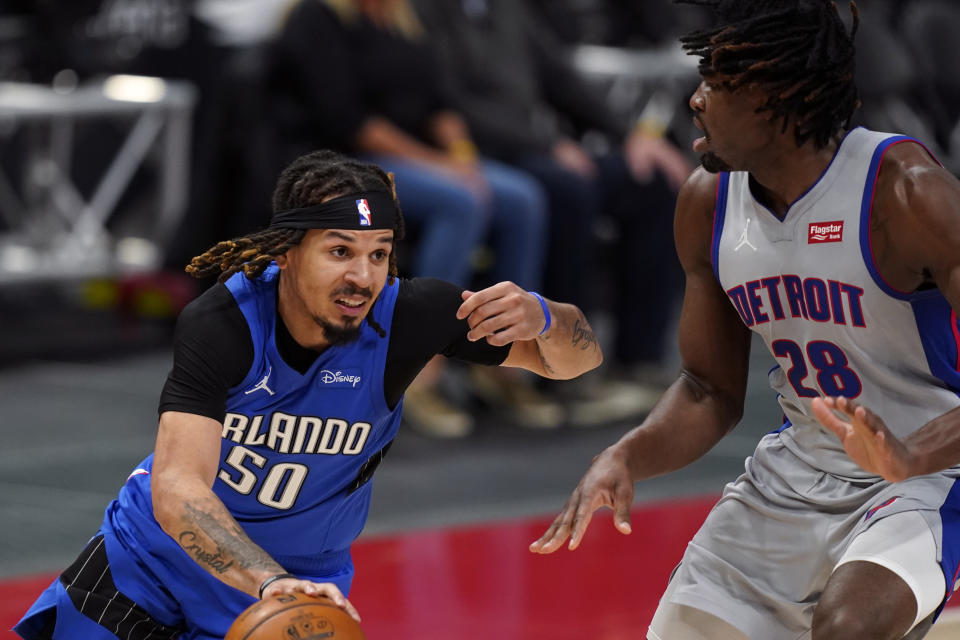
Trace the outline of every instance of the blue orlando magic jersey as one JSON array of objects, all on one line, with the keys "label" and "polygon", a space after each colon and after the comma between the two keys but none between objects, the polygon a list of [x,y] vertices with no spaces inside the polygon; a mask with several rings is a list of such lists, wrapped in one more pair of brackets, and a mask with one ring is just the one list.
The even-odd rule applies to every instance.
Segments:
[{"label": "blue orlando magic jersey", "polygon": [[711,261],[720,282],[744,323],[762,337],[779,364],[768,374],[788,422],[780,437],[788,448],[812,466],[837,475],[854,478],[872,477],[850,460],[836,436],[820,425],[811,412],[810,399],[822,395],[851,397],[877,413],[900,439],[960,404],[960,332],[956,315],[938,289],[910,292],[897,291],[881,278],[871,250],[869,229],[876,180],[885,151],[893,145],[916,140],[857,128],[848,133],[819,181],[790,206],[782,220],[752,197],[747,172],[723,173],[719,178]]},{"label": "blue orlando magic jersey", "polygon": [[[286,364],[277,351],[275,335],[277,267],[273,266],[255,281],[238,274],[226,282],[248,323],[254,346],[253,364],[245,380],[228,394],[222,433],[221,464],[213,490],[252,539],[278,560],[286,556],[308,556],[318,552],[347,548],[360,532],[367,517],[371,487],[369,483],[360,485],[363,465],[393,439],[399,429],[401,402],[391,411],[386,404],[382,381],[389,340],[381,337],[365,322],[358,341],[326,349],[303,375]],[[373,308],[374,319],[389,333],[398,286],[385,286]]]},{"label": "blue orlando magic jersey", "polygon": [[[290,571],[319,569],[313,559],[340,554],[345,559],[351,542],[359,535],[367,517],[372,490],[367,470],[378,462],[378,454],[395,436],[399,427],[402,401],[391,411],[384,400],[383,376],[389,339],[380,337],[365,321],[358,341],[325,349],[303,375],[288,365],[276,348],[276,287],[279,270],[274,264],[255,281],[237,273],[226,282],[248,324],[254,349],[253,363],[244,380],[229,392],[223,424],[220,463],[213,489],[250,538]],[[399,283],[384,287],[371,312],[375,320],[389,334]],[[149,477],[138,478],[136,472],[121,490],[121,504],[151,509],[150,499],[125,500],[124,491],[148,498]],[[152,467],[152,454],[138,469],[145,475]]]}]

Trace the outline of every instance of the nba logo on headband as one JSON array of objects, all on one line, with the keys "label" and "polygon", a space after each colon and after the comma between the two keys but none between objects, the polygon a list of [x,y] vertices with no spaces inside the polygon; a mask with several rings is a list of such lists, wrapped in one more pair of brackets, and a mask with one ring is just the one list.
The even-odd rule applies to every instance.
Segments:
[{"label": "nba logo on headband", "polygon": [[355,200],[360,219],[358,223],[362,226],[369,226],[372,224],[371,215],[371,211],[367,199],[364,198]]}]

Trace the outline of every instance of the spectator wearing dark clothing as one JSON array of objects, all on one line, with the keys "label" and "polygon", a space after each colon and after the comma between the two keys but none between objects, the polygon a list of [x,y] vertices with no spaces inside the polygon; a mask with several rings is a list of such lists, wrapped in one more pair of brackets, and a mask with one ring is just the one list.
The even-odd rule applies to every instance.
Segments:
[{"label": "spectator wearing dark clothing", "polygon": [[[523,171],[478,155],[463,118],[455,111],[440,78],[440,65],[408,0],[302,0],[293,7],[274,46],[270,77],[274,107],[273,120],[279,124],[284,157],[294,157],[311,148],[329,147],[357,156],[393,173],[406,220],[418,233],[417,253],[413,262],[413,275],[436,277],[467,287],[472,277],[471,253],[487,241],[496,253],[489,278],[512,281],[527,289],[539,289],[546,233],[546,197],[538,180]],[[407,392],[405,418],[424,433],[457,438],[471,431],[473,419],[439,394],[437,360]],[[556,413],[547,411],[542,422],[557,422]]]},{"label": "spectator wearing dark clothing", "polygon": [[271,77],[276,113],[287,158],[309,148],[328,147],[360,155],[394,173],[407,220],[422,231],[413,270],[416,276],[438,277],[465,286],[471,275],[470,254],[492,230],[496,259],[491,278],[514,281],[531,290],[539,285],[545,229],[545,202],[541,187],[526,173],[477,156],[467,128],[440,86],[437,62],[421,37],[420,25],[406,3],[398,0],[303,0],[293,8],[275,45]]},{"label": "spectator wearing dark clothing", "polygon": [[[672,241],[672,214],[676,191],[691,169],[684,154],[648,126],[634,128],[617,116],[562,56],[563,48],[554,35],[539,24],[522,0],[421,0],[416,4],[432,38],[450,65],[445,75],[481,150],[534,174],[547,189],[551,219],[544,287],[555,296],[576,301],[582,308],[594,306],[588,296],[604,278],[594,267],[595,235],[591,232],[600,214],[614,218],[619,229],[612,265],[612,309],[617,328],[613,352],[615,363],[626,369],[659,362],[666,330],[678,289],[676,261]],[[586,129],[601,130],[614,144],[612,153],[592,155],[577,140],[577,133]]]}]

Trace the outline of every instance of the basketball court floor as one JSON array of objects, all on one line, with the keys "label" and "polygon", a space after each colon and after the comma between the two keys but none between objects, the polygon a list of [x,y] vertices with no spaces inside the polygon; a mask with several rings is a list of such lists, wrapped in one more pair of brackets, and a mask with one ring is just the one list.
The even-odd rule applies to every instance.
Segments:
[{"label": "basketball court floor", "polygon": [[[419,640],[499,638],[507,640],[642,639],[668,574],[725,482],[736,476],[759,437],[780,422],[776,404],[764,381],[771,360],[756,343],[746,415],[741,425],[702,460],[675,474],[638,484],[631,536],[622,536],[613,529],[609,513],[599,513],[579,550],[540,556],[529,553],[526,546],[543,532],[595,454],[625,431],[629,423],[586,429],[565,427],[549,432],[521,430],[488,415],[478,432],[463,441],[430,440],[404,431],[377,475],[370,521],[354,552],[357,575],[351,598],[363,617],[370,640]],[[169,366],[167,352],[160,350],[136,355],[74,362],[43,360],[0,369],[0,438],[0,640],[15,638],[8,630],[36,595],[74,557],[99,524],[104,508],[136,463],[151,449],[155,433],[157,396]],[[960,639],[960,608],[948,609],[928,639]]]}]

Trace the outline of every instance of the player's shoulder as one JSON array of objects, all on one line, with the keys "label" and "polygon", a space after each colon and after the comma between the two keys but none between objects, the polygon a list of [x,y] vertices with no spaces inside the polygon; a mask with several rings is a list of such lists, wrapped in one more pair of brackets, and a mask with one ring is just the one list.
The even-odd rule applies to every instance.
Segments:
[{"label": "player's shoulder", "polygon": [[696,168],[682,185],[677,198],[677,215],[686,217],[693,216],[700,218],[707,216],[712,216],[715,205],[720,178],[720,174],[707,172],[702,166]]},{"label": "player's shoulder", "polygon": [[250,342],[250,330],[244,315],[232,293],[224,284],[219,283],[212,286],[184,307],[177,320],[175,332],[176,341],[210,340],[219,344],[223,342],[229,343],[236,340]]},{"label": "player's shoulder", "polygon": [[905,195],[917,195],[939,183],[949,183],[960,185],[956,178],[936,160],[932,153],[915,140],[907,140],[899,144],[892,145],[884,153],[878,176],[878,190],[883,189],[890,192],[903,191]]},{"label": "player's shoulder", "polygon": [[681,187],[680,195],[686,197],[704,199],[709,199],[711,203],[715,197],[720,178],[720,174],[707,171],[703,166],[697,166],[690,174],[687,179]]},{"label": "player's shoulder", "polygon": [[688,264],[692,258],[698,261],[709,260],[709,249],[712,241],[714,213],[720,176],[699,167],[691,173],[677,196],[677,207],[675,221],[675,237],[678,253],[683,263]]},{"label": "player's shoulder", "polygon": [[208,321],[212,316],[229,313],[235,309],[239,311],[238,305],[233,295],[223,283],[217,283],[207,289],[184,307],[180,314],[179,322]]},{"label": "player's shoulder", "polygon": [[946,213],[948,226],[956,224],[960,206],[950,206],[952,202],[960,204],[960,181],[937,161],[929,151],[918,142],[912,140],[893,145],[884,154],[877,178],[874,211],[881,219],[890,221],[900,219],[911,223],[936,224]]}]

